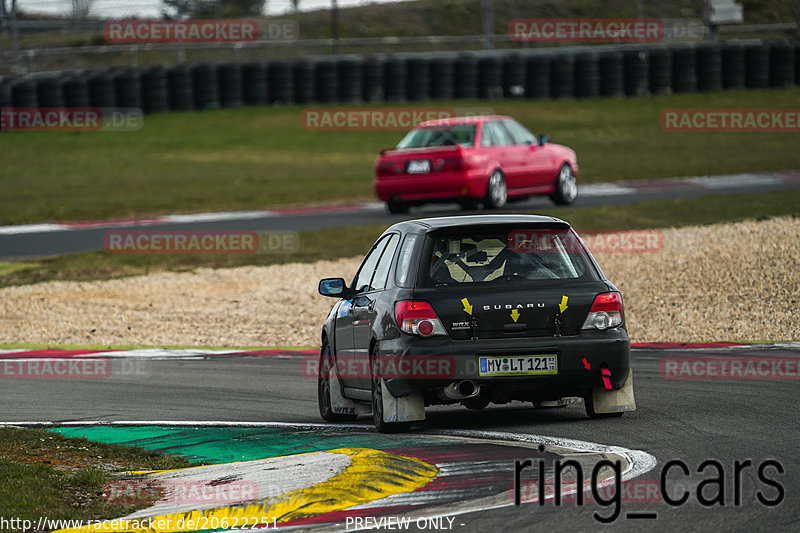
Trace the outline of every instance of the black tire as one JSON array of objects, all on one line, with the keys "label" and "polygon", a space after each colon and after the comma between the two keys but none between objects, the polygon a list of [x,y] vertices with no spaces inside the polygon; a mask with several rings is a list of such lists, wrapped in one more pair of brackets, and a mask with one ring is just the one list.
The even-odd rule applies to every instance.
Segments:
[{"label": "black tire", "polygon": [[358,415],[350,414],[339,414],[333,412],[330,397],[330,371],[333,367],[333,363],[329,344],[326,338],[321,349],[318,372],[318,402],[320,414],[324,421],[333,422],[339,422],[352,421],[356,419]]},{"label": "black tire", "polygon": [[625,412],[603,413],[599,413],[595,412],[594,407],[593,400],[593,396],[590,390],[584,397],[584,403],[587,416],[592,419],[615,418],[621,417]]},{"label": "black tire", "polygon": [[577,182],[572,169],[568,163],[564,163],[559,170],[555,185],[555,192],[548,197],[557,205],[569,205],[573,203],[577,197],[578,193],[577,186]]},{"label": "black tire", "polygon": [[387,207],[390,213],[395,214],[405,214],[409,212],[410,206],[404,202],[393,198],[386,202]]},{"label": "black tire", "polygon": [[506,183],[503,174],[499,169],[495,169],[491,174],[488,181],[486,195],[483,201],[484,207],[486,209],[496,209],[504,207],[508,200]]},{"label": "black tire", "polygon": [[372,410],[373,420],[376,430],[380,433],[399,433],[409,431],[411,425],[410,422],[385,422],[383,419],[383,402],[380,373],[377,364],[377,360],[374,353],[370,353],[370,359],[372,402]]}]

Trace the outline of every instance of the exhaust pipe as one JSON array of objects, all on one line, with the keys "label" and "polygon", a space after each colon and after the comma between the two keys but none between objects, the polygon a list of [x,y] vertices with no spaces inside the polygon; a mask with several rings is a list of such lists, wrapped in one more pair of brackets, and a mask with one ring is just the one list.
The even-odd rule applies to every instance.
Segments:
[{"label": "exhaust pipe", "polygon": [[476,397],[480,392],[480,386],[470,380],[464,380],[460,381],[455,381],[451,383],[437,392],[438,396],[442,399],[447,400],[462,400]]}]

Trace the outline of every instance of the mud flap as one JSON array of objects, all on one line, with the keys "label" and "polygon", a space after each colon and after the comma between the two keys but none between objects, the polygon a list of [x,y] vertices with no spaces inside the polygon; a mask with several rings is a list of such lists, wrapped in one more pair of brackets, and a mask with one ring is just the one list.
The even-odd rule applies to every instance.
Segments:
[{"label": "mud flap", "polygon": [[563,397],[558,400],[552,401],[543,401],[539,403],[540,407],[547,408],[552,408],[563,407],[574,404],[578,404],[582,402],[582,398],[578,397]]},{"label": "mud flap", "polygon": [[626,381],[622,388],[618,390],[607,391],[602,388],[594,388],[592,391],[592,396],[595,413],[602,414],[621,412],[630,412],[636,410],[633,385],[632,369],[629,369],[629,373]]},{"label": "mud flap", "polygon": [[371,405],[354,401],[343,397],[341,383],[335,366],[331,370],[331,374],[329,379],[331,408],[332,412],[338,414],[351,414],[358,415],[371,413]]},{"label": "mud flap", "polygon": [[418,421],[425,419],[425,411],[424,398],[421,391],[417,391],[401,397],[397,397],[393,396],[386,386],[385,381],[381,378],[381,383],[383,403],[383,420],[388,423]]}]

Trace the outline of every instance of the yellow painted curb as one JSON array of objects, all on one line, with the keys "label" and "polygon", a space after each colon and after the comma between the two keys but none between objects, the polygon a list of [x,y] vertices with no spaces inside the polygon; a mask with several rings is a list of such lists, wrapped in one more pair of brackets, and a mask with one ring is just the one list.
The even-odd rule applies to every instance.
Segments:
[{"label": "yellow painted curb", "polygon": [[235,527],[241,529],[261,524],[267,526],[341,510],[367,503],[395,494],[411,492],[423,486],[435,478],[438,473],[438,468],[420,459],[387,453],[379,450],[360,448],[342,448],[325,452],[349,455],[352,462],[342,473],[314,486],[289,492],[269,501],[246,505],[228,506],[184,513],[175,513],[145,518],[108,520],[78,528],[58,530],[54,533],[85,533],[89,532],[108,533],[166,533],[220,529]]}]

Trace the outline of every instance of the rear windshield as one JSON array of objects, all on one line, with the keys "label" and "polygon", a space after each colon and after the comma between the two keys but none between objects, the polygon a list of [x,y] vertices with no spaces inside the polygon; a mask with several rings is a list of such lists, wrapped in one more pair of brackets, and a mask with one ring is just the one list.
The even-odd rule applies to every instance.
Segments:
[{"label": "rear windshield", "polygon": [[451,146],[458,145],[469,147],[474,145],[476,126],[475,124],[460,124],[456,125],[429,127],[417,128],[408,133],[397,145],[397,149],[440,146]]},{"label": "rear windshield", "polygon": [[546,283],[556,281],[593,281],[599,278],[578,236],[570,229],[514,229],[477,234],[473,231],[466,234],[431,235],[429,249],[428,286],[457,285],[467,283]]}]

